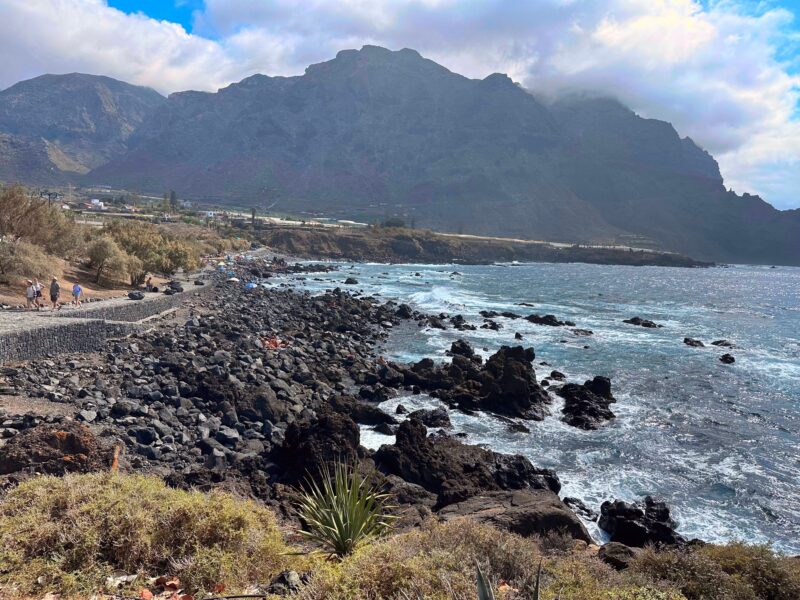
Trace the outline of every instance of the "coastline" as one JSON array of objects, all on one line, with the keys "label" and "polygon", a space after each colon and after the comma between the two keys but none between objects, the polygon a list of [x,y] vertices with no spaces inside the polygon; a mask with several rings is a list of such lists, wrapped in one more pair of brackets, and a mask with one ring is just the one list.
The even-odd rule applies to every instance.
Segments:
[{"label": "coastline", "polygon": [[[377,478],[398,507],[399,523],[393,536],[429,532],[432,522],[458,525],[463,518],[493,527],[497,536],[512,534],[536,540],[559,540],[560,547],[614,569],[626,569],[641,556],[692,556],[707,543],[683,537],[666,504],[649,496],[637,504],[610,499],[601,505],[587,505],[563,492],[558,472],[518,454],[500,452],[467,442],[459,430],[448,426],[460,414],[485,415],[517,431],[533,430],[544,411],[556,412],[555,397],[574,400],[574,410],[562,413],[566,428],[602,428],[617,410],[614,384],[596,376],[582,385],[566,384],[553,367],[533,369],[535,354],[524,340],[488,350],[488,360],[480,360],[469,343],[451,344],[449,364],[439,356],[409,364],[381,358],[394,330],[432,327],[443,316],[366,295],[347,285],[317,295],[298,288],[290,280],[316,279],[324,273],[343,281],[350,272],[334,270],[331,264],[270,264],[267,251],[235,261],[214,275],[214,293],[191,298],[152,329],[108,342],[102,352],[58,355],[0,368],[0,383],[14,385],[16,394],[37,399],[30,407],[39,413],[4,412],[0,448],[0,496],[39,473],[87,473],[108,470],[119,447],[119,471],[151,475],[178,489],[225,490],[271,508],[287,530],[299,527],[293,507],[293,491],[305,476],[342,459]],[[403,412],[395,405],[426,394],[438,398],[446,411],[410,405]],[[377,447],[364,443],[365,429],[381,429],[387,437]],[[446,326],[455,333],[469,331],[456,315],[448,315]],[[485,321],[524,320],[525,314],[487,314]],[[575,328],[565,317],[559,325],[536,325],[548,330]],[[68,455],[54,440],[65,435],[73,445]],[[260,277],[271,284],[248,289],[243,283]],[[226,282],[232,270],[240,282]],[[381,405],[394,398],[389,413]]]}]

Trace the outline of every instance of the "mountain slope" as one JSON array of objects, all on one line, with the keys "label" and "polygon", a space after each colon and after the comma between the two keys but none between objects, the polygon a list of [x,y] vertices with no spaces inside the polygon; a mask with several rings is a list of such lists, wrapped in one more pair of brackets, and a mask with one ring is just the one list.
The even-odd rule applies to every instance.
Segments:
[{"label": "mountain slope", "polygon": [[60,181],[75,173],[84,173],[127,151],[126,141],[149,113],[167,100],[153,90],[132,85],[106,77],[74,73],[66,75],[45,75],[18,83],[0,93],[0,135],[4,141],[0,155],[0,179],[34,182]]},{"label": "mountain slope", "polygon": [[172,188],[187,196],[244,204],[277,203],[276,210],[313,212],[370,221],[399,213],[422,227],[487,235],[567,241],[644,243],[718,261],[800,263],[798,218],[774,209],[758,198],[726,192],[715,160],[686,137],[682,139],[668,122],[641,118],[614,100],[575,96],[547,105],[499,73],[478,81],[459,76],[407,49],[396,52],[367,45],[361,50],[341,51],[334,60],[310,66],[302,77],[253,76],[214,93],[187,92],[174,94],[133,134],[130,152],[91,172],[92,181],[160,190]]},{"label": "mountain slope", "polygon": [[213,93],[179,92],[164,100],[154,92],[105,79],[74,75],[70,86],[51,84],[47,76],[19,84],[0,94],[0,178],[25,180],[71,176],[93,168],[81,181],[160,193],[173,188],[184,197],[239,205],[274,206],[275,210],[372,221],[399,214],[420,227],[485,235],[577,242],[647,245],[713,261],[800,264],[800,211],[777,211],[758,197],[727,192],[715,159],[664,121],[642,118],[614,100],[579,95],[546,103],[498,73],[477,81],[465,78],[407,49],[395,52],[373,46],[339,52],[333,60],[310,66],[301,77],[273,77],[255,75]]}]

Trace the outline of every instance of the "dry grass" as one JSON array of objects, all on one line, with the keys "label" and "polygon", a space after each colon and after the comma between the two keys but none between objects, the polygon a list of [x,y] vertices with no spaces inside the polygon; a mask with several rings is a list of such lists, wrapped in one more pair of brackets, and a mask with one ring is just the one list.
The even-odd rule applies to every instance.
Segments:
[{"label": "dry grass", "polygon": [[[315,573],[310,584],[300,596],[305,600],[378,600],[422,597],[426,600],[476,599],[475,564],[479,564],[497,591],[497,596],[507,600],[532,598],[538,564],[543,557],[538,539],[524,538],[464,519],[441,524],[431,521],[421,529],[401,534],[363,547],[339,564],[327,565]],[[679,592],[659,590],[655,585],[628,580],[588,553],[578,552],[567,555],[560,553],[544,557],[542,600],[685,600]]]},{"label": "dry grass", "polygon": [[190,590],[208,590],[218,583],[225,583],[231,590],[249,583],[267,581],[288,565],[287,549],[272,513],[263,507],[220,493],[207,494],[170,489],[154,478],[103,473],[90,475],[36,478],[11,490],[0,505],[0,592],[7,596],[27,596],[52,591],[67,595],[86,595],[100,588],[107,577],[116,571],[139,575],[139,588],[148,577],[167,575],[179,577],[184,587]]},{"label": "dry grass", "polygon": [[724,546],[708,545],[685,551],[672,551],[656,552],[649,548],[639,556],[633,566],[633,571],[647,577],[661,581],[681,591],[688,600],[797,600],[800,596],[800,560],[778,556],[765,546],[750,546],[738,543],[733,543]]},{"label": "dry grass", "polygon": [[310,572],[311,580],[298,597],[303,600],[384,600],[422,597],[426,600],[475,600],[476,596],[475,564],[480,564],[502,600],[531,599],[539,560],[543,560],[541,600],[795,600],[800,597],[800,571],[797,559],[776,556],[769,548],[734,544],[659,552],[644,550],[629,570],[619,573],[599,561],[591,549],[569,548],[564,540],[524,538],[467,520],[429,521],[423,527],[365,544],[341,561],[325,561],[293,554],[283,539],[272,513],[260,505],[219,493],[206,494],[169,489],[158,479],[107,473],[36,478],[11,490],[0,503],[0,598],[41,597],[48,592],[87,597],[103,587],[106,577],[117,571],[140,576],[126,593],[135,595],[150,576],[177,576],[188,591],[202,592],[221,582],[227,585],[226,593],[269,582],[282,569]]}]

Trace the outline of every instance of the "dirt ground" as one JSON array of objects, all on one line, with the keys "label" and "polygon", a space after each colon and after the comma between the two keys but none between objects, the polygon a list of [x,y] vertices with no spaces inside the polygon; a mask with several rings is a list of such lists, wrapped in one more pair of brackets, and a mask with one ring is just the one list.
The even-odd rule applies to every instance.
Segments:
[{"label": "dirt ground", "polygon": [[[91,270],[79,265],[60,260],[53,267],[53,273],[40,281],[44,285],[43,296],[43,306],[49,306],[49,291],[50,277],[55,274],[61,285],[61,302],[67,302],[71,300],[71,285],[78,280],[84,292],[84,299],[91,298],[107,299],[124,295],[131,289],[131,285],[124,285],[123,281],[109,286],[106,281],[101,284],[95,282],[95,273]],[[0,284],[0,304],[6,304],[12,306],[25,305],[26,280],[23,278],[9,284]],[[153,276],[154,285],[161,285],[169,279]]]}]

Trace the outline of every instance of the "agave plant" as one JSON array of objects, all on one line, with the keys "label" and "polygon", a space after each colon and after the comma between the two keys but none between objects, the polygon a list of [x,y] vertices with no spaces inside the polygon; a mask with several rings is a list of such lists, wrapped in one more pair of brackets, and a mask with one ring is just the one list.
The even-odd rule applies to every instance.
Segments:
[{"label": "agave plant", "polygon": [[495,600],[495,597],[491,585],[478,565],[477,568],[477,584],[478,600]]},{"label": "agave plant", "polygon": [[299,494],[296,511],[304,526],[300,533],[319,544],[333,555],[342,557],[352,553],[359,544],[369,537],[383,534],[390,529],[398,517],[389,513],[394,507],[389,505],[389,495],[381,492],[380,488],[358,473],[355,468],[343,463],[336,463],[332,471],[327,465],[322,468],[318,480],[308,477]]}]

